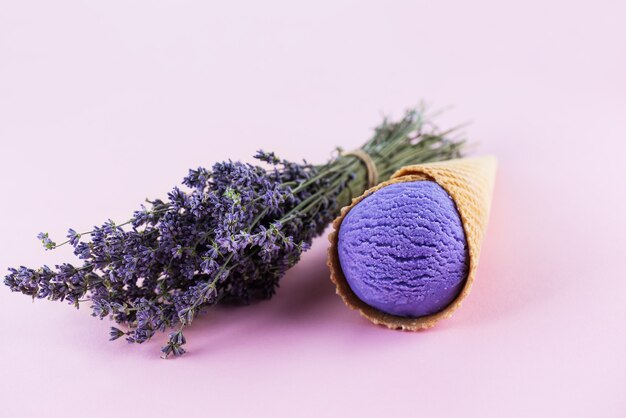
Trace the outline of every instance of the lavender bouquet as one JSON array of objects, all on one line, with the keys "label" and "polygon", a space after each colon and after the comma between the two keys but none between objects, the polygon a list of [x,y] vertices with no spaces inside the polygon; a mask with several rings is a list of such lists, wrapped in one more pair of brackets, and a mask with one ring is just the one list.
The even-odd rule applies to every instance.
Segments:
[{"label": "lavender bouquet", "polygon": [[79,233],[69,228],[66,241],[56,244],[45,232],[37,236],[49,250],[68,244],[74,248],[74,254],[81,260],[80,265],[64,263],[53,268],[46,266],[36,269],[24,267],[11,268],[3,281],[10,289],[35,298],[66,301],[78,308],[81,304],[89,303],[94,317],[110,317],[122,327],[111,327],[110,340],[124,337],[130,343],[142,343],[151,339],[157,332],[173,328],[162,351],[162,357],[185,354],[183,329],[189,326],[204,308],[220,303],[249,303],[254,300],[270,298],[275,292],[280,279],[310,246],[313,238],[321,234],[344,206],[374,183],[388,179],[391,174],[403,165],[458,158],[464,143],[448,138],[452,131],[442,132],[424,120],[423,111],[411,110],[398,122],[384,121],[375,131],[373,137],[355,152],[343,154],[339,148],[336,156],[323,165],[285,161],[272,153],[260,151],[254,157],[265,166],[230,161],[215,163],[210,170],[201,167],[190,171],[182,182],[186,189],[174,187],[165,200],[149,200],[127,221],[119,224],[110,220],[90,231]]}]

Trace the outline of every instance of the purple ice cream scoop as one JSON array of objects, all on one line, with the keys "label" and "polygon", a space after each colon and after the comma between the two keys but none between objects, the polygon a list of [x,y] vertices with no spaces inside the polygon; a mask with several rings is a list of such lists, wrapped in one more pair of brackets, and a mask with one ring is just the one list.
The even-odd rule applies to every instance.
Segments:
[{"label": "purple ice cream scoop", "polygon": [[365,303],[386,313],[406,317],[418,317],[439,312],[452,302],[463,288],[468,270],[468,249],[461,220],[453,201],[444,189],[432,180],[394,183],[380,189],[362,200],[351,209],[341,223],[338,238],[338,254],[344,275],[353,292]]}]

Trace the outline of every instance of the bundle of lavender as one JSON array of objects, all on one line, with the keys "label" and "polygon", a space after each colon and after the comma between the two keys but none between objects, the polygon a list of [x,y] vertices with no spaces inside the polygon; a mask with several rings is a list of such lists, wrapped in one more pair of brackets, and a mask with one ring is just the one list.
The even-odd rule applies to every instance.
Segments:
[{"label": "bundle of lavender", "polygon": [[166,345],[162,349],[162,357],[185,354],[183,331],[204,308],[220,303],[248,303],[253,300],[270,298],[274,294],[280,279],[310,246],[312,239],[323,232],[326,227],[352,199],[377,182],[386,180],[403,165],[459,158],[464,142],[449,139],[451,131],[441,132],[426,121],[421,110],[411,110],[398,122],[384,121],[360,150],[347,154],[338,149],[338,156],[323,165],[285,161],[272,153],[260,151],[254,156],[266,167],[231,161],[216,163],[211,170],[201,167],[191,171],[183,180],[184,190],[175,186],[165,200],[148,200],[128,221],[118,224],[110,220],[88,232],[79,233],[70,228],[65,242],[57,244],[44,232],[38,236],[46,248],[51,250],[66,244],[73,246],[75,255],[81,260],[81,265],[66,263],[50,268],[10,268],[3,282],[12,290],[35,298],[66,301],[77,307],[88,302],[96,318],[110,317],[124,328],[111,327],[111,341],[124,336],[129,343],[142,343],[151,339],[157,331],[173,328]]}]

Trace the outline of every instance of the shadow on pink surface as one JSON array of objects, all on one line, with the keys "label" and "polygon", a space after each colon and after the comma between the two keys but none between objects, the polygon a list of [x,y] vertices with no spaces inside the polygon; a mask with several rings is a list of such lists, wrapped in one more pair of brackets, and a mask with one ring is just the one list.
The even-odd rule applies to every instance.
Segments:
[{"label": "shadow on pink surface", "polygon": [[558,291],[563,291],[563,287],[558,287],[549,277],[550,267],[540,261],[545,257],[541,244],[529,246],[528,244],[538,240],[531,237],[537,234],[541,224],[533,221],[533,213],[529,209],[529,195],[525,189],[524,179],[517,178],[511,175],[511,171],[501,162],[498,171],[487,234],[483,242],[477,275],[471,293],[451,319],[452,326],[471,327],[502,321],[529,309],[533,305],[543,303],[553,298]]},{"label": "shadow on pink surface", "polygon": [[335,293],[334,285],[330,282],[326,259],[325,241],[323,237],[309,254],[282,279],[280,288],[275,296],[267,301],[255,302],[248,306],[220,306],[209,310],[197,320],[187,333],[193,344],[193,355],[214,354],[223,350],[247,349],[250,345],[271,346],[278,344],[284,348],[291,345],[311,344],[311,338],[327,337],[339,340],[346,338],[353,338],[364,330],[369,334],[371,325],[354,312],[346,308],[341,300]]}]

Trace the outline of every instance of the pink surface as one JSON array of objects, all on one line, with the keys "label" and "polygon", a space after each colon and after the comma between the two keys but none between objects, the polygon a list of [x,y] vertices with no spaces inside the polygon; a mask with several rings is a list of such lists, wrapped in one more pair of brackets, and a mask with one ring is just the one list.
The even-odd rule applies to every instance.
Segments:
[{"label": "pink surface", "polygon": [[158,358],[162,337],[140,347],[107,342],[109,321],[99,321],[64,304],[38,301],[0,289],[1,417],[205,416],[482,416],[625,417],[626,351],[626,169],[626,33],[623,1],[572,2],[531,0],[513,5],[498,1],[450,2],[320,2],[305,6],[291,2],[230,2],[230,6],[210,6],[201,1],[3,2],[0,12],[0,185],[3,197],[0,220],[0,266],[52,264],[70,257],[68,250],[45,254],[34,237],[42,229],[61,237],[70,226],[80,230],[110,218],[124,220],[145,197],[163,196],[191,167],[231,157],[247,159],[260,146],[289,158],[323,162],[336,144],[351,149],[365,140],[382,113],[396,115],[423,97],[438,105],[456,105],[439,120],[443,126],[472,119],[467,132],[478,152],[497,154],[500,163],[491,221],[473,293],[454,317],[427,333],[401,333],[375,327],[344,307],[327,278],[324,237],[288,275],[274,300],[241,309],[218,309],[197,321],[188,333],[188,356],[168,362]]}]

